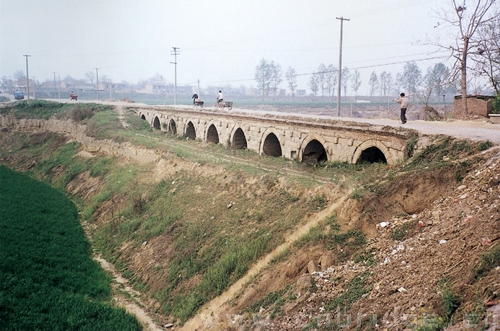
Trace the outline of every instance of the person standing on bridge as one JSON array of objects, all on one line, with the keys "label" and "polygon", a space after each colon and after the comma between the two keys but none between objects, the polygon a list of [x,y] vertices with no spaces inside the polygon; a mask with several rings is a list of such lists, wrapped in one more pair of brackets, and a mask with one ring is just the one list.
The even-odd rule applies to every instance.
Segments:
[{"label": "person standing on bridge", "polygon": [[400,116],[402,123],[403,124],[407,123],[406,112],[409,105],[409,100],[405,95],[405,93],[401,93],[399,98],[392,100],[400,104]]}]

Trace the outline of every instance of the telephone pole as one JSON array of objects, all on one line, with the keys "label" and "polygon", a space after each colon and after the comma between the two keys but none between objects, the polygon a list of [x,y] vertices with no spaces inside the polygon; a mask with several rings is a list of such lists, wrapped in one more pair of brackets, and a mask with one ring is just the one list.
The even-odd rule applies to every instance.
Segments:
[{"label": "telephone pole", "polygon": [[56,85],[56,72],[53,72],[54,76],[54,100],[56,97],[57,92]]},{"label": "telephone pole", "polygon": [[26,75],[27,91],[27,103],[29,104],[30,97],[29,82],[28,64],[28,57],[32,56],[30,55],[22,55],[26,57]]},{"label": "telephone pole", "polygon": [[97,100],[99,100],[99,90],[98,75],[98,69],[101,69],[99,68],[95,68],[96,72],[96,78],[97,94]]},{"label": "telephone pole", "polygon": [[343,22],[345,21],[349,21],[351,20],[343,17],[337,17],[336,19],[340,20],[341,22],[340,37],[339,58],[338,77],[338,89],[337,110],[337,116],[340,116],[341,94],[341,88],[342,68],[342,50],[343,30]]},{"label": "telephone pole", "polygon": [[179,55],[178,50],[180,50],[180,48],[178,47],[172,47],[173,49],[173,53],[172,51],[171,55],[174,55],[174,62],[171,62],[171,64],[174,64],[175,68],[175,81],[174,98],[174,105],[176,105],[177,97],[177,60],[176,60],[178,53]]}]

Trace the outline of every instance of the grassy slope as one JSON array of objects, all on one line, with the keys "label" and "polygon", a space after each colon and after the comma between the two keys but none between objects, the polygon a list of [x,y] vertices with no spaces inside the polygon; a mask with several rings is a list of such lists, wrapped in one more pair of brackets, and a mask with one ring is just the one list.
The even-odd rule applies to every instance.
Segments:
[{"label": "grassy slope", "polygon": [[[1,151],[1,156],[17,165],[29,164],[30,159],[42,159],[30,171],[34,176],[50,180],[62,189],[83,174],[91,178],[98,178],[102,184],[99,191],[87,198],[80,196],[84,217],[92,225],[94,245],[141,291],[150,295],[159,312],[176,318],[182,322],[194,314],[201,305],[220,293],[244,274],[251,264],[284,240],[285,234],[295,226],[300,224],[312,213],[323,208],[336,198],[332,191],[348,188],[353,190],[352,200],[379,201],[402,168],[388,168],[382,165],[349,165],[337,163],[327,163],[315,168],[280,158],[263,157],[247,151],[228,150],[222,147],[170,137],[151,130],[149,126],[131,113],[125,114],[131,129],[123,129],[115,112],[105,109],[95,109],[82,119],[93,136],[121,141],[126,140],[138,145],[154,148],[163,153],[166,167],[159,183],[151,179],[157,176],[155,169],[122,163],[112,158],[99,156],[91,159],[74,158],[80,146],[75,143],[62,145],[56,136],[47,136],[41,139],[35,135],[24,135],[24,144],[17,138],[10,141],[11,151]],[[484,147],[464,145],[448,141],[429,150],[403,169],[409,173],[429,173],[437,169],[445,173],[451,173],[457,182],[471,168],[471,163],[455,163],[453,154],[469,148],[473,151]],[[357,253],[363,259],[364,238],[360,229],[339,232],[335,222],[327,219],[322,226],[314,229],[294,250],[320,245],[332,251],[340,241],[352,243],[352,249],[342,252],[344,260]],[[369,222],[371,205],[365,201],[365,209],[359,207],[359,222]],[[74,109],[69,109],[59,115],[73,118]],[[396,209],[387,208],[385,214],[395,213]],[[42,156],[41,150],[51,152],[46,156]],[[448,161],[443,161],[443,155],[448,155]]]}]

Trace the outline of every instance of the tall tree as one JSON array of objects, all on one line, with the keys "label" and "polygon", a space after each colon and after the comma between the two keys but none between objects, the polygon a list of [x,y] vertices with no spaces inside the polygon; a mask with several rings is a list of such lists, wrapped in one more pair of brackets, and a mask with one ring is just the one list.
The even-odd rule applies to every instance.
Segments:
[{"label": "tall tree", "polygon": [[257,88],[261,91],[262,95],[262,101],[264,101],[265,96],[269,95],[271,81],[272,79],[272,74],[271,63],[264,59],[261,59],[260,63],[255,69],[255,79],[257,83]]},{"label": "tall tree", "polygon": [[376,74],[374,70],[371,75],[368,83],[370,87],[370,96],[373,96],[376,90],[378,90],[379,86],[379,82],[377,74]]},{"label": "tall tree", "polygon": [[451,8],[443,12],[440,16],[447,26],[451,26],[455,31],[456,38],[453,39],[454,43],[445,44],[438,42],[434,43],[439,47],[450,51],[450,56],[455,59],[453,70],[453,75],[460,75],[461,79],[462,109],[463,115],[468,116],[467,101],[467,78],[468,62],[471,52],[480,45],[476,37],[480,27],[494,20],[498,13],[492,14],[491,9],[496,0],[468,0],[466,6],[466,0],[449,0]]},{"label": "tall tree", "polygon": [[323,100],[325,90],[327,85],[327,68],[324,63],[321,63],[318,68],[317,73],[317,81],[318,87],[321,92],[321,96]]},{"label": "tall tree", "polygon": [[416,89],[419,84],[422,77],[421,71],[418,66],[415,62],[407,62],[404,67],[403,73],[400,77],[400,85],[410,94],[416,92]]},{"label": "tall tree", "polygon": [[387,77],[388,73],[385,71],[383,71],[379,76],[380,86],[379,84],[380,90],[380,95],[385,96],[387,96]]},{"label": "tall tree", "polygon": [[91,85],[94,85],[95,73],[92,71],[85,73],[86,78],[91,82]]},{"label": "tall tree", "polygon": [[350,75],[351,75],[348,67],[344,67],[341,74],[342,86],[342,88],[344,92],[344,96],[346,96],[347,93],[348,83],[350,79]]},{"label": "tall tree", "polygon": [[311,77],[309,82],[309,86],[312,92],[313,98],[314,101],[314,98],[317,94],[319,89],[318,80],[318,74],[316,73],[314,73]]},{"label": "tall tree", "polygon": [[278,88],[282,81],[282,71],[281,67],[282,66],[277,63],[275,65],[274,61],[271,61],[270,66],[271,73],[271,77],[270,86],[273,93],[273,101],[275,97],[278,89]]},{"label": "tall tree", "polygon": [[431,68],[430,73],[428,68],[427,78],[425,79],[429,79],[431,84],[433,85],[433,89],[437,97],[440,98],[443,92],[451,83],[450,79],[451,79],[450,69],[442,63],[437,63]]},{"label": "tall tree", "polygon": [[358,90],[361,85],[361,80],[359,71],[356,69],[353,74],[351,78],[352,89],[355,93],[355,102],[357,99],[357,94]]},{"label": "tall tree", "polygon": [[292,101],[294,100],[295,92],[295,91],[297,87],[297,75],[294,69],[290,66],[287,71],[285,75],[286,77],[287,83],[292,95]]},{"label": "tall tree", "polygon": [[476,63],[475,70],[479,75],[485,75],[488,79],[492,88],[495,90],[496,95],[500,95],[500,8],[491,20],[480,27],[478,35],[477,50],[472,53],[472,60]]},{"label": "tall tree", "polygon": [[326,87],[328,91],[328,97],[332,102],[335,92],[335,88],[337,84],[338,80],[338,68],[332,64],[329,64],[327,68],[326,79]]}]

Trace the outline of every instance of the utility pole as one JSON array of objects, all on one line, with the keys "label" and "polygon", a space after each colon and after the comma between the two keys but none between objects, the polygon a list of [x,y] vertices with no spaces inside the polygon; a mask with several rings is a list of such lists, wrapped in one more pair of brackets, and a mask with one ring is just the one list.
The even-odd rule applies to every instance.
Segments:
[{"label": "utility pole", "polygon": [[336,19],[340,20],[341,22],[340,37],[339,58],[338,77],[338,89],[337,110],[337,116],[340,116],[341,94],[341,88],[342,68],[342,50],[343,30],[343,22],[345,21],[349,21],[351,20],[343,17],[337,17]]},{"label": "utility pole", "polygon": [[176,47],[172,47],[173,49],[173,51],[171,55],[174,55],[174,62],[171,62],[171,64],[174,64],[175,68],[175,81],[174,98],[174,105],[176,105],[177,97],[177,60],[176,60],[178,53],[179,55],[178,50],[180,50],[180,48]]},{"label": "utility pole", "polygon": [[99,90],[98,75],[98,69],[100,68],[95,68],[96,72],[96,78],[97,94],[97,100],[99,100]]},{"label": "utility pole", "polygon": [[54,76],[54,99],[56,95],[57,94],[56,83],[56,72],[53,72]]},{"label": "utility pole", "polygon": [[27,102],[29,105],[30,96],[29,85],[29,81],[28,64],[28,57],[32,56],[30,55],[22,55],[26,57],[26,75],[27,91]]},{"label": "utility pole", "polygon": [[36,87],[35,78],[37,77],[33,76],[33,99],[37,100],[36,99],[35,88]]}]

